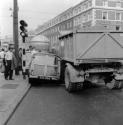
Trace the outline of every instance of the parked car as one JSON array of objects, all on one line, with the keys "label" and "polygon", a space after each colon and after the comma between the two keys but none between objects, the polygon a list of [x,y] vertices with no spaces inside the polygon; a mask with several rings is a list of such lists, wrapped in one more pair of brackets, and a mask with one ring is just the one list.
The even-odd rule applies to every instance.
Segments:
[{"label": "parked car", "polygon": [[29,75],[28,79],[30,84],[34,83],[35,79],[40,79],[40,80],[44,79],[49,80],[59,80],[60,78],[60,57],[57,56],[53,54],[44,52],[41,52],[34,54],[32,57],[29,67]]}]

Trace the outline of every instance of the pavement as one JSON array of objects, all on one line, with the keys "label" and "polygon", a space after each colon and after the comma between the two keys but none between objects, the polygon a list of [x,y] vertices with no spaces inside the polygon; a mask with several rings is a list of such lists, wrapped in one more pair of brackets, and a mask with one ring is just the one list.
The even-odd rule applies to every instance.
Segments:
[{"label": "pavement", "polygon": [[16,109],[17,107],[20,103],[28,91],[30,87],[30,86],[27,81],[23,79],[22,75],[16,76],[14,76],[14,80],[6,80],[5,81],[4,76],[1,72],[0,74],[0,125],[5,125],[12,115]]}]

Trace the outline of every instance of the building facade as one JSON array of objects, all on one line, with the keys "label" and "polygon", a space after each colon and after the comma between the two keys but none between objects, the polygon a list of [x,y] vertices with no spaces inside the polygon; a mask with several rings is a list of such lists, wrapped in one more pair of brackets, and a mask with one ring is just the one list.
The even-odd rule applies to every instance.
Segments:
[{"label": "building facade", "polygon": [[95,26],[101,25],[105,25],[109,28],[115,30],[119,30],[123,29],[123,0],[83,0],[83,1],[73,7],[72,7],[60,14],[54,18],[48,21],[36,29],[36,34],[40,34],[44,35],[50,39],[51,43],[52,48],[57,42],[58,37],[65,31],[69,31],[75,29],[90,27]]}]

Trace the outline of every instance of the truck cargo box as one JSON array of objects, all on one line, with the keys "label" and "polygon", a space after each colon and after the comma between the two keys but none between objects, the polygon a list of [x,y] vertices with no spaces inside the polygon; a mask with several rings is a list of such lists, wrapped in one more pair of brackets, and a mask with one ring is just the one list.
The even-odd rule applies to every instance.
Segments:
[{"label": "truck cargo box", "polygon": [[100,30],[95,31],[91,30],[76,30],[78,31],[71,32],[62,36],[59,38],[60,42],[60,54],[63,58],[65,60],[76,63],[89,63],[93,61],[113,61],[122,60],[123,58],[123,32],[121,31],[108,31],[104,30],[100,31]]}]

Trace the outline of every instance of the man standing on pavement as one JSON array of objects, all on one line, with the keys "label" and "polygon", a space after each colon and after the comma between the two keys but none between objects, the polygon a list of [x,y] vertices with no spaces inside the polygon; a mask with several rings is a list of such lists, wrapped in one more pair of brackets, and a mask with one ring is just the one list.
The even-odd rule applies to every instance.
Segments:
[{"label": "man standing on pavement", "polygon": [[16,65],[16,60],[14,55],[12,51],[12,48],[8,48],[10,49],[6,52],[5,57],[6,64],[5,73],[5,78],[7,81],[9,77],[9,80],[13,80],[12,76],[13,78],[13,71],[15,68],[17,64]]},{"label": "man standing on pavement", "polygon": [[22,71],[22,48],[19,48],[19,64],[18,62],[19,67],[19,71]]},{"label": "man standing on pavement", "polygon": [[2,74],[5,70],[5,61],[4,63],[5,59],[4,61],[5,55],[5,53],[3,47],[0,53],[0,62],[1,66],[0,64],[1,72]]}]

